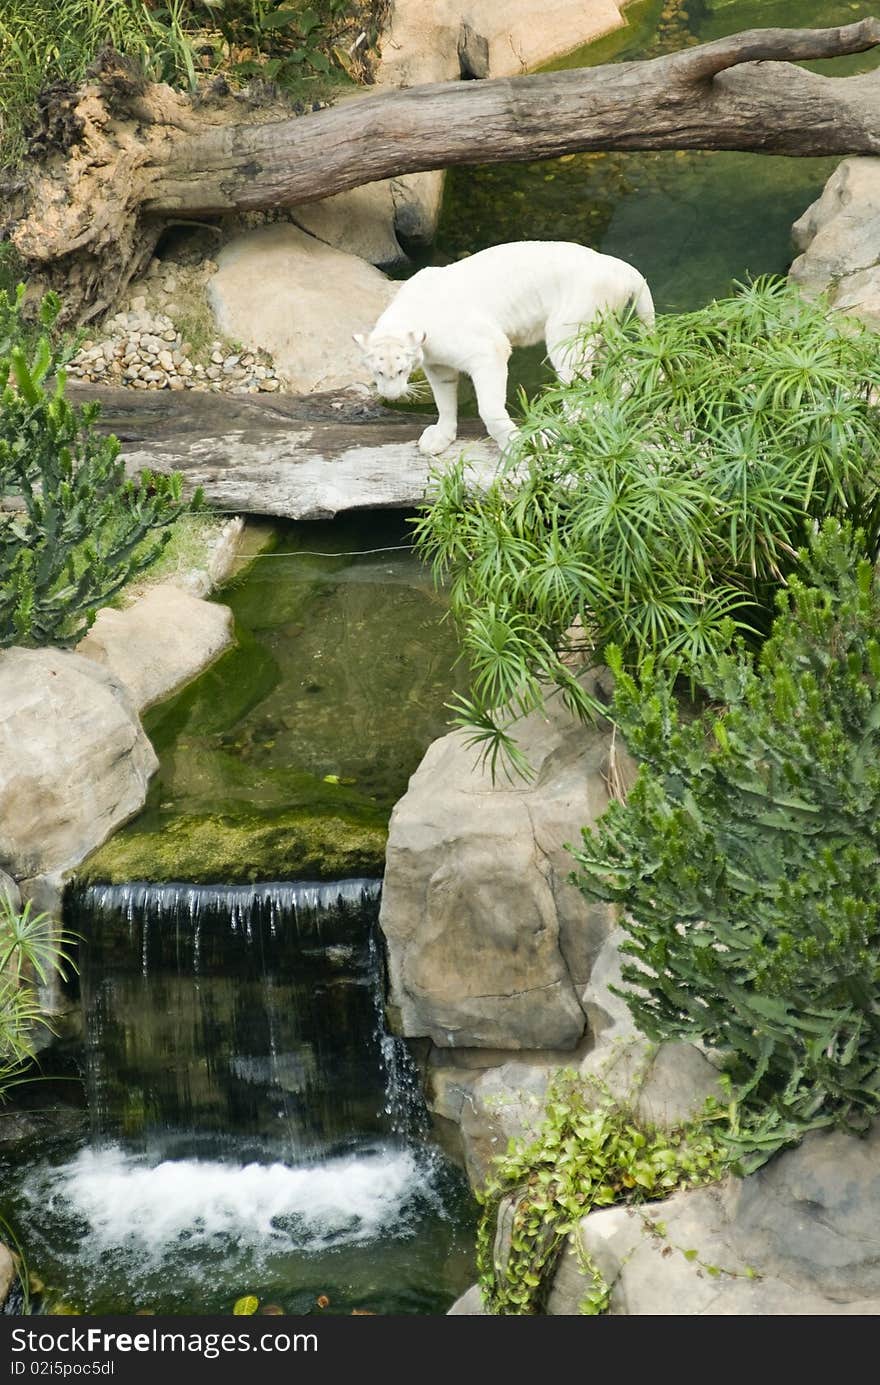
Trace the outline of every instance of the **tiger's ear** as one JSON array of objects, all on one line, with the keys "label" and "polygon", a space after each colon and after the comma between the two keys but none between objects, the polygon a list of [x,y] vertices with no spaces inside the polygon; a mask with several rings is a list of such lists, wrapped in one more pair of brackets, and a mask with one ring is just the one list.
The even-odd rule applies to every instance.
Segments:
[{"label": "tiger's ear", "polygon": [[362,350],[366,348],[367,339],[365,335],[360,333],[353,333],[352,338],[354,341]]},{"label": "tiger's ear", "polygon": [[424,330],[420,332],[411,331],[407,333],[407,339],[410,345],[414,348],[422,346],[426,339],[427,334]]}]

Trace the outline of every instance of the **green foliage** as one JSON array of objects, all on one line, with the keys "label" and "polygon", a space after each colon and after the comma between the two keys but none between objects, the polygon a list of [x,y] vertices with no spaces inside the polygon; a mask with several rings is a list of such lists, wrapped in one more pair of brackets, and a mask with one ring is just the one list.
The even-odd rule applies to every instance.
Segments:
[{"label": "green foliage", "polygon": [[98,608],[158,557],[167,539],[167,526],[190,506],[181,500],[181,478],[143,474],[138,482],[126,481],[116,438],[97,435],[98,405],[73,406],[65,399],[64,361],[70,349],[55,333],[60,304],[49,294],[39,307],[37,336],[23,321],[24,287],[13,296],[0,291],[0,648],[12,644],[71,644],[87,630]]},{"label": "green foliage", "polygon": [[[338,41],[350,22],[355,7],[350,0],[314,0],[313,5],[299,0],[201,0],[210,11],[212,20],[231,53],[248,51],[251,55],[232,61],[230,68],[233,75],[242,78],[258,77],[296,91],[304,74],[329,74],[335,65],[347,73],[353,70],[352,57]],[[377,35],[368,35],[371,43],[375,42]]]},{"label": "green foliage", "polygon": [[[490,1312],[503,1315],[527,1315],[541,1312],[544,1296],[566,1237],[577,1230],[581,1219],[593,1209],[619,1202],[636,1203],[668,1196],[675,1189],[715,1181],[726,1167],[719,1143],[707,1122],[697,1122],[666,1132],[639,1124],[631,1111],[616,1102],[600,1081],[580,1078],[571,1072],[559,1074],[548,1094],[546,1117],[533,1141],[512,1141],[508,1152],[494,1161],[495,1168],[479,1198],[484,1207],[477,1236],[477,1265],[484,1301]],[[591,1316],[607,1309],[610,1290],[576,1234],[572,1240],[582,1270],[591,1285],[580,1310]],[[501,1202],[512,1195],[516,1198],[510,1229],[510,1249],[504,1265],[494,1260],[496,1226]]]},{"label": "green foliage", "polygon": [[45,914],[32,914],[29,901],[20,913],[12,907],[4,890],[0,895],[0,1098],[21,1079],[34,1055],[35,1027],[48,1024],[40,1007],[33,979],[44,985],[52,973],[64,975],[65,967],[71,965],[64,936],[58,937],[51,918]]},{"label": "green foliage", "polygon": [[362,6],[350,0],[266,0],[90,0],[5,0],[0,14],[0,166],[15,164],[25,153],[27,128],[33,119],[39,94],[54,82],[81,82],[97,54],[108,46],[138,62],[146,77],[192,91],[201,77],[221,72],[234,81],[259,77],[304,94],[303,80],[311,81],[310,97],[316,94],[314,83],[330,76],[361,75],[348,52],[350,30],[356,35]]},{"label": "green foliage", "polygon": [[567,631],[577,619],[584,629],[588,660],[603,662],[607,645],[616,644],[630,669],[647,656],[690,670],[730,643],[735,630],[757,640],[770,626],[775,590],[796,565],[796,554],[819,519],[834,514],[862,529],[864,554],[876,558],[880,541],[880,500],[876,464],[880,441],[880,358],[875,335],[785,285],[764,280],[696,312],[659,319],[655,330],[609,320],[592,379],[552,388],[526,409],[520,445],[494,484],[481,493],[469,487],[463,461],[434,480],[431,505],[415,523],[418,546],[450,588],[452,612],[472,674],[472,692],[458,704],[458,717],[493,763],[513,750],[509,727],[541,702],[548,684],[555,685],[575,711],[587,718],[596,706],[574,677],[578,665],[564,655]]},{"label": "green foliage", "polygon": [[864,553],[864,540],[829,519],[804,562],[806,571],[778,598],[779,613],[756,665],[741,647],[705,663],[702,676],[710,694],[722,707],[687,721],[680,715],[671,683],[648,660],[638,684],[612,654],[617,683],[613,715],[642,767],[626,804],[613,803],[576,855],[584,894],[622,905],[626,912],[625,998],[640,1028],[653,1038],[701,1041],[727,1057],[734,1099],[741,1109],[741,1128],[733,1143],[751,1168],[807,1130],[827,1126],[860,1130],[880,1108],[880,904],[877,890],[880,826],[880,580]]}]

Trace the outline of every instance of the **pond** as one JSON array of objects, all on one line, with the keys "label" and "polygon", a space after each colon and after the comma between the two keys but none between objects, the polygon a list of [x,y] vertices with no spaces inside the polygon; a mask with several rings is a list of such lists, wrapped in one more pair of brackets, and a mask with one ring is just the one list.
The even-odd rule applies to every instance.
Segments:
[{"label": "pond", "polygon": [[147,714],[144,724],[161,760],[144,812],[86,865],[86,875],[99,881],[184,879],[207,882],[381,874],[388,818],[428,744],[448,728],[444,704],[455,688],[457,651],[453,629],[443,621],[447,603],[411,550],[407,517],[380,512],[323,522],[283,525],[245,574],[218,595],[233,611],[237,644],[184,691]]}]

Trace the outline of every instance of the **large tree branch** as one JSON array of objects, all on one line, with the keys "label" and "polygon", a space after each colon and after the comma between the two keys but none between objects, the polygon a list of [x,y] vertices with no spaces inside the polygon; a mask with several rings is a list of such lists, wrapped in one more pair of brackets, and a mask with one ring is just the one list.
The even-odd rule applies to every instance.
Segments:
[{"label": "large tree branch", "polygon": [[745,31],[659,59],[670,66],[685,80],[707,80],[734,66],[755,61],[778,61],[797,62],[856,54],[880,45],[880,22],[872,17],[848,25],[820,30],[765,29]]},{"label": "large tree branch", "polygon": [[92,315],[116,296],[143,260],[167,218],[296,205],[377,180],[416,171],[463,164],[542,159],[578,151],[638,149],[726,149],[797,155],[880,154],[880,77],[826,78],[778,59],[824,58],[859,52],[880,44],[880,20],[866,19],[850,25],[821,30],[754,30],[651,60],[483,82],[447,83],[379,94],[296,119],[230,121],[228,112],[196,107],[164,86],[140,89],[126,102],[110,72],[82,91],[57,124],[73,131],[62,166],[56,156],[34,169],[13,236],[26,260],[53,275],[77,309]]},{"label": "large tree branch", "polygon": [[152,169],[144,208],[155,213],[208,213],[297,203],[371,181],[429,168],[507,160],[546,158],[573,152],[604,149],[721,148],[806,155],[880,151],[880,94],[875,77],[831,79],[785,65],[755,69],[755,58],[824,57],[863,51],[880,42],[880,21],[868,20],[832,30],[756,30],[657,59],[477,83],[444,83],[379,95],[298,120],[281,121],[259,128],[216,128],[177,147],[173,158]]}]

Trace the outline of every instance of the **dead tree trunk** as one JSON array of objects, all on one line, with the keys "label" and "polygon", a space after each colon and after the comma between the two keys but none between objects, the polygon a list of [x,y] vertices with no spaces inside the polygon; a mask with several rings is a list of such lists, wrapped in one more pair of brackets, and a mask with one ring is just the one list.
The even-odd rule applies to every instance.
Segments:
[{"label": "dead tree trunk", "polygon": [[753,30],[652,60],[481,82],[437,84],[372,96],[300,118],[232,122],[227,108],[199,107],[164,86],[138,86],[120,67],[105,66],[93,83],[46,110],[47,143],[55,127],[63,129],[64,158],[55,153],[37,166],[18,196],[12,239],[31,268],[49,282],[63,282],[66,299],[86,319],[115,299],[152,249],[167,220],[304,203],[382,178],[451,165],[545,158],[582,150],[681,149],[747,150],[805,156],[880,152],[880,76],[825,78],[789,64],[793,61],[853,54],[880,44],[880,21],[872,18],[830,30]]}]

